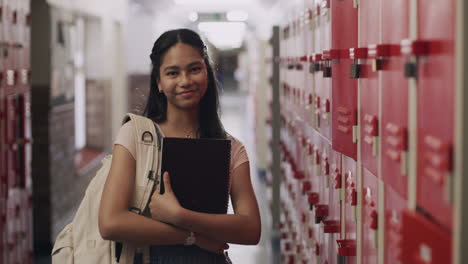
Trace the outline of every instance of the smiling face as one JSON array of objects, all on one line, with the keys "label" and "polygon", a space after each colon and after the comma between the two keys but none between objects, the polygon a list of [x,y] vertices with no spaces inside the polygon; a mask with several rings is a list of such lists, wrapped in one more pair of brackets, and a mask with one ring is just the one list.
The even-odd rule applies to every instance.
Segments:
[{"label": "smiling face", "polygon": [[158,89],[167,97],[168,108],[175,108],[181,110],[189,110],[198,107],[199,102],[203,98],[208,86],[208,77],[206,65],[204,59],[196,49],[189,45],[182,43],[178,43],[167,51],[163,58],[159,72]]}]

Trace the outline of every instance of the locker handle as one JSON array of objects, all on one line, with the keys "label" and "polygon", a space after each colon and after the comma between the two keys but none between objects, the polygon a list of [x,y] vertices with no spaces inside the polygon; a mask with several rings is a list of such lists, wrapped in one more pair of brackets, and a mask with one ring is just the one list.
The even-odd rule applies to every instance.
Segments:
[{"label": "locker handle", "polygon": [[406,39],[401,41],[400,46],[400,50],[402,54],[409,56],[423,56],[428,54],[429,52],[429,43],[428,41],[416,40],[412,40]]},{"label": "locker handle", "polygon": [[335,59],[346,58],[349,56],[348,50],[332,49],[328,50],[323,50],[322,53],[322,58],[326,60],[331,60]]},{"label": "locker handle", "polygon": [[355,188],[353,188],[351,192],[351,206],[357,206],[357,192]]},{"label": "locker handle", "polygon": [[322,54],[318,53],[314,54],[313,55],[314,61],[317,62],[322,61]]},{"label": "locker handle", "polygon": [[356,256],[356,241],[354,240],[348,239],[344,239],[342,240],[337,240],[338,248],[338,255],[341,256]]},{"label": "locker handle", "polygon": [[336,220],[325,220],[323,221],[322,221],[324,233],[340,233],[341,229],[340,222]]},{"label": "locker handle", "polygon": [[377,44],[376,47],[376,57],[385,57],[400,56],[401,54],[401,52],[400,45],[390,44]]},{"label": "locker handle", "polygon": [[333,177],[334,175],[335,184],[334,188],[337,189],[341,189],[342,187],[342,180],[341,173],[339,173],[338,169],[336,169],[334,174]]},{"label": "locker handle", "polygon": [[305,194],[310,191],[312,186],[310,181],[306,180],[307,181],[303,181],[302,184],[302,190],[303,194]]},{"label": "locker handle", "polygon": [[329,113],[330,111],[330,102],[327,98],[324,103],[323,101],[322,108],[322,112],[325,113]]},{"label": "locker handle", "polygon": [[12,18],[12,22],[15,26],[17,23],[18,18],[17,20],[18,13],[17,10],[14,10],[13,13]]},{"label": "locker handle", "polygon": [[368,48],[350,48],[349,51],[349,55],[350,59],[366,59],[368,55]]},{"label": "locker handle", "polygon": [[310,142],[308,145],[308,151],[307,151],[309,156],[313,154],[313,146]]}]

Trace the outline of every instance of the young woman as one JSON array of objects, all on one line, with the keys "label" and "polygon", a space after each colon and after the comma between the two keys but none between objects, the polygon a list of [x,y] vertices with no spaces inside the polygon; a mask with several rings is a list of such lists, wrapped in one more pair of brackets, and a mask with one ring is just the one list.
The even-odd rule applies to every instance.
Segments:
[{"label": "young woman", "polygon": [[259,243],[261,226],[258,207],[250,179],[248,158],[243,145],[236,139],[228,135],[224,130],[218,114],[218,90],[213,70],[210,64],[206,48],[198,34],[188,29],[179,29],[166,32],[156,40],[150,57],[152,62],[151,87],[144,115],[153,120],[164,136],[173,137],[206,138],[226,138],[232,141],[230,172],[231,184],[230,195],[235,214],[207,214],[187,210],[181,207],[170,186],[169,176],[166,171],[163,175],[166,191],[162,196],[156,191],[152,196],[147,217],[135,214],[128,210],[134,188],[136,163],[135,158],[135,144],[132,133],[132,122],[128,122],[120,129],[114,146],[112,166],[102,196],[99,219],[99,228],[103,238],[116,241],[132,241],[149,245],[151,254],[151,263],[227,263],[223,253],[228,247],[227,243],[252,245]]}]

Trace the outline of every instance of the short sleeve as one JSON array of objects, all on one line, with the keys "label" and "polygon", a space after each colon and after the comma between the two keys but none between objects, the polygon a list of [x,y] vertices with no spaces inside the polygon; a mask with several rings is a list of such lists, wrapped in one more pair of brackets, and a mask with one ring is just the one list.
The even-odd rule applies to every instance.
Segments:
[{"label": "short sleeve", "polygon": [[130,121],[124,124],[119,130],[117,134],[116,139],[114,142],[114,145],[120,145],[126,148],[131,154],[136,161],[136,149],[134,133],[133,122],[131,119]]},{"label": "short sleeve", "polygon": [[233,171],[238,167],[244,163],[249,161],[249,159],[246,150],[244,146],[240,141],[233,137],[231,137],[231,156],[230,171],[231,175]]}]

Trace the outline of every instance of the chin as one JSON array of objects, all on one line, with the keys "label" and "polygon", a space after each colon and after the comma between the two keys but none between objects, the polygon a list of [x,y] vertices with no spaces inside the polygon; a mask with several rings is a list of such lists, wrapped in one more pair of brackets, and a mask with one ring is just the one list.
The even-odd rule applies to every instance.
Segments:
[{"label": "chin", "polygon": [[196,108],[199,106],[199,102],[201,101],[197,100],[195,101],[186,102],[180,103],[176,106],[181,109],[185,109],[188,110]]}]

